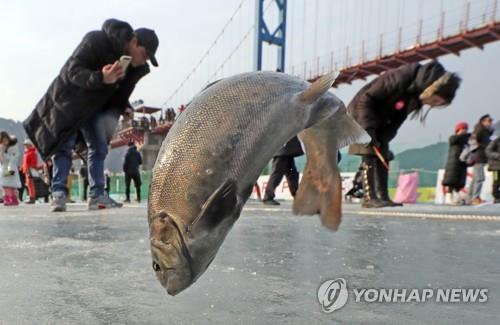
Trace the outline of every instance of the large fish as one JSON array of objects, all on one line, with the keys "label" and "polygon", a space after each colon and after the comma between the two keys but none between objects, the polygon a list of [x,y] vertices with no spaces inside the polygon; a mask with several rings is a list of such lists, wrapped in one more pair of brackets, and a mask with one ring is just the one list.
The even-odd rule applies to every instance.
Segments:
[{"label": "large fish", "polygon": [[304,141],[308,162],[305,176],[301,182],[294,207],[296,213],[320,213],[323,224],[334,230],[340,221],[340,181],[337,168],[337,149],[362,135],[364,131],[347,115],[342,101],[328,91],[337,76],[333,73],[324,76],[312,84],[286,74],[273,72],[254,72],[237,75],[223,80],[207,88],[194,98],[186,110],[179,117],[165,138],[154,167],[150,189],[148,211],[153,268],[159,280],[169,294],[174,295],[191,285],[207,269],[251,194],[253,186],[265,166],[275,153],[291,138],[306,128],[311,128],[301,136]]}]

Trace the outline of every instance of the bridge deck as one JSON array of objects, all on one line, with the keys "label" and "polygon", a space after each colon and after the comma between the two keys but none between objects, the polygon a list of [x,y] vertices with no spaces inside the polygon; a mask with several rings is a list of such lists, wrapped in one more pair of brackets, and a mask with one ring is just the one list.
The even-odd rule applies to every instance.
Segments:
[{"label": "bridge deck", "polygon": [[[475,29],[465,31],[462,33],[441,39],[428,43],[422,44],[382,57],[343,69],[335,82],[334,87],[346,83],[350,84],[353,80],[364,79],[371,75],[378,74],[405,64],[417,62],[428,59],[434,59],[444,55],[450,54],[459,55],[461,51],[471,48],[478,48],[482,49],[485,44],[500,40],[500,22],[488,24]],[[320,76],[311,79],[312,82]]]}]

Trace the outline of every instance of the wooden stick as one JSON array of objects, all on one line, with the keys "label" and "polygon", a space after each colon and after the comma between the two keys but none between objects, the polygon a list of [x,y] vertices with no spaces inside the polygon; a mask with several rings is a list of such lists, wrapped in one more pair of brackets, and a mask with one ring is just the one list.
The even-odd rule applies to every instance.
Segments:
[{"label": "wooden stick", "polygon": [[382,163],[386,170],[389,170],[389,166],[385,159],[384,158],[380,151],[376,146],[372,146],[373,149],[376,155]]}]

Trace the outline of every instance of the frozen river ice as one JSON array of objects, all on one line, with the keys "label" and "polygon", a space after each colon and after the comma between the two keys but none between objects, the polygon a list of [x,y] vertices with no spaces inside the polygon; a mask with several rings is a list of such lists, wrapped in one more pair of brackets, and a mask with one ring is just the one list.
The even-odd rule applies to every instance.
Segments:
[{"label": "frozen river ice", "polygon": [[[122,209],[94,212],[86,211],[83,204],[69,204],[69,212],[52,215],[45,204],[15,208],[0,208],[0,324],[319,324],[324,323],[369,324],[500,324],[500,206],[467,207],[441,207],[420,205],[392,210],[362,210],[353,205],[345,206],[344,220],[338,232],[332,233],[322,228],[318,217],[297,217],[292,215],[289,203],[272,209],[256,203],[249,203],[209,269],[192,287],[174,297],[168,296],[156,279],[151,267],[145,205],[131,205]],[[323,281],[340,277],[346,279],[349,288],[485,288],[489,290],[487,303],[400,303],[396,304],[355,302],[351,295],[344,308],[328,314],[323,312],[317,298],[317,290]],[[460,216],[474,216],[465,220],[455,220]],[[443,215],[450,216],[445,220],[439,219]],[[421,218],[427,215],[436,218]]]}]

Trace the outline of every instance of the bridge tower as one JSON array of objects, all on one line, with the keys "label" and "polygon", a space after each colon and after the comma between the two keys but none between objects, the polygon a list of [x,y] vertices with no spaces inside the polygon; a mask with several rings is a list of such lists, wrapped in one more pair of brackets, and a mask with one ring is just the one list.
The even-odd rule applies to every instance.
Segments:
[{"label": "bridge tower", "polygon": [[284,72],[285,66],[285,51],[286,29],[287,0],[271,0],[277,5],[279,14],[278,25],[272,33],[267,24],[264,15],[264,0],[256,0],[256,18],[254,64],[254,70],[257,71],[262,70],[262,62],[263,46],[264,42],[274,45],[279,47],[278,53],[277,68]]}]

